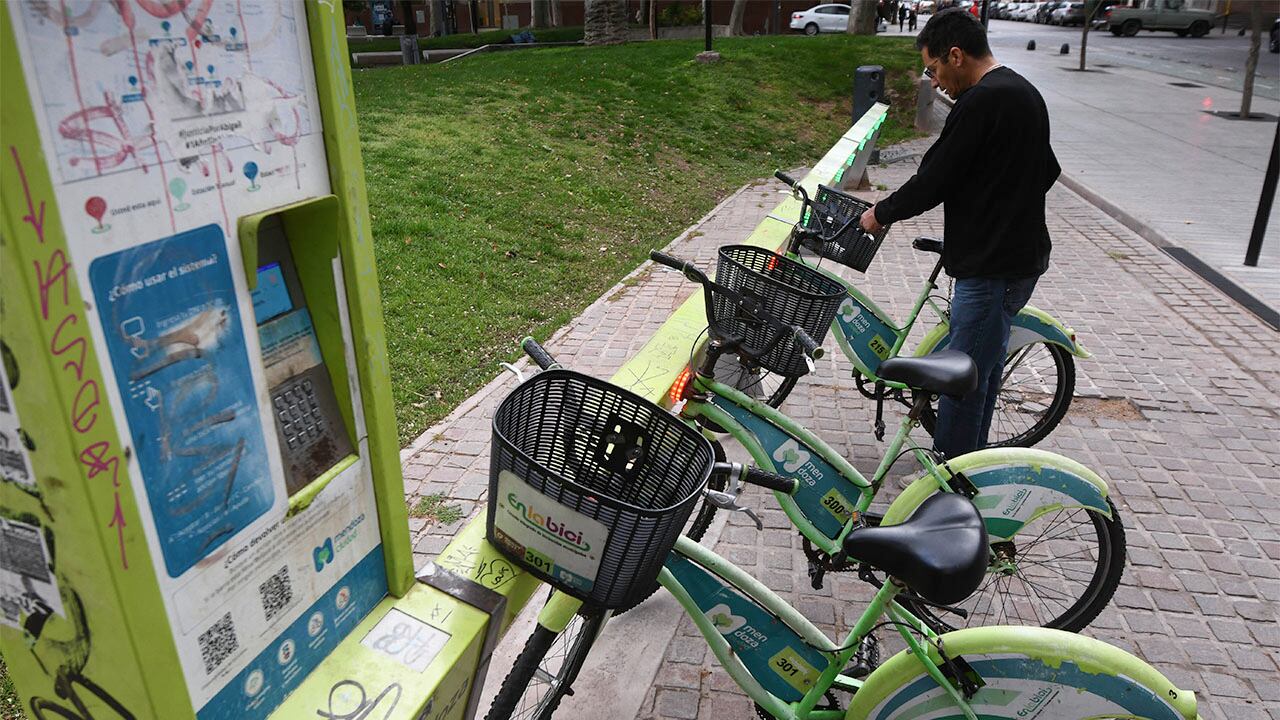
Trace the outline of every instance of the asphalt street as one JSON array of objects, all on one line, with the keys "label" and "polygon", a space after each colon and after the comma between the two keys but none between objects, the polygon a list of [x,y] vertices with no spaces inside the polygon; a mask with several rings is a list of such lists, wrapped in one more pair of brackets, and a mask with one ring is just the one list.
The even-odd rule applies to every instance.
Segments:
[{"label": "asphalt street", "polygon": [[[1181,38],[1170,32],[1143,32],[1134,37],[1115,37],[1105,30],[1089,32],[1088,68],[1106,70],[1108,66],[1132,67],[1173,76],[1176,80],[1241,91],[1250,38],[1238,36],[1236,27],[1222,34],[1220,25],[1204,38]],[[1063,43],[1069,43],[1071,55],[1078,58],[1081,35],[1080,27],[1061,27],[1003,20],[990,20],[990,43],[996,51],[1025,47],[1027,41],[1035,39],[1039,49],[1054,51]],[[1264,31],[1255,80],[1255,94],[1260,97],[1280,100],[1280,56],[1267,52],[1267,36]]]}]

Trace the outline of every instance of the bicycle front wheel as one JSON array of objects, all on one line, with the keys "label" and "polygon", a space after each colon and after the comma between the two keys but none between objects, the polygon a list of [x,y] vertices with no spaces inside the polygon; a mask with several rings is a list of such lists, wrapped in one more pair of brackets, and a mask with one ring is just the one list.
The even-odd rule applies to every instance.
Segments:
[{"label": "bicycle front wheel", "polygon": [[486,716],[486,720],[548,720],[566,694],[572,694],[571,688],[606,620],[604,613],[588,616],[576,615],[562,633],[556,633],[538,624],[504,680]]},{"label": "bicycle front wheel", "polygon": [[730,356],[722,359],[716,373],[718,380],[745,393],[746,394],[775,408],[779,408],[796,385],[797,378],[780,375],[756,366],[744,365],[737,356]]}]

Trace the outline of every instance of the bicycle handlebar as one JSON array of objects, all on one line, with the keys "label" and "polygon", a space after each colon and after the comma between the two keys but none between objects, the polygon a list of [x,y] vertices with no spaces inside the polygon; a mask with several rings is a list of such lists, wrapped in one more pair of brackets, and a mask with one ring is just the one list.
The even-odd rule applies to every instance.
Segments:
[{"label": "bicycle handlebar", "polygon": [[800,346],[803,352],[812,360],[821,359],[826,353],[799,325],[785,325],[770,313],[760,308],[758,302],[751,301],[734,291],[711,280],[691,262],[687,261],[657,250],[651,250],[650,257],[653,261],[679,271],[689,280],[701,284],[704,289],[707,316],[709,320],[714,316],[712,301],[713,294],[717,294],[731,301],[738,307],[760,321],[778,330],[789,333]]},{"label": "bicycle handlebar", "polygon": [[757,467],[745,467],[737,463],[718,463],[713,466],[712,474],[738,474],[741,481],[788,495],[794,494],[798,488],[798,480],[763,470]]},{"label": "bicycle handlebar", "polygon": [[650,257],[653,261],[676,270],[692,281],[701,283],[705,285],[709,280],[706,275],[691,262],[686,261],[658,250],[651,250]]},{"label": "bicycle handlebar", "polygon": [[541,369],[546,370],[559,365],[552,356],[535,340],[531,337],[525,337],[521,343],[521,347],[525,352]]},{"label": "bicycle handlebar", "polygon": [[795,188],[797,181],[787,174],[780,170],[774,172],[774,177],[783,182],[790,187]]},{"label": "bicycle handlebar", "polygon": [[815,360],[821,359],[824,356],[825,352],[808,334],[803,328],[797,325],[792,325],[790,328],[794,338],[808,356]]}]

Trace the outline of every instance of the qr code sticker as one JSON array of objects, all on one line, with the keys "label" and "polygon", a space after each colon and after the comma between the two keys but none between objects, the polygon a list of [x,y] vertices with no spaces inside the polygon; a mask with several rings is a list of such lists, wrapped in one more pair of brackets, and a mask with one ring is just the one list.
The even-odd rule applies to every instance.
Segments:
[{"label": "qr code sticker", "polygon": [[239,647],[234,624],[230,613],[226,613],[220,620],[199,636],[198,641],[206,674],[212,674],[214,670],[220,666],[226,658],[233,654]]},{"label": "qr code sticker", "polygon": [[286,565],[258,586],[262,605],[266,620],[271,620],[281,611],[288,607],[293,599],[290,576]]}]

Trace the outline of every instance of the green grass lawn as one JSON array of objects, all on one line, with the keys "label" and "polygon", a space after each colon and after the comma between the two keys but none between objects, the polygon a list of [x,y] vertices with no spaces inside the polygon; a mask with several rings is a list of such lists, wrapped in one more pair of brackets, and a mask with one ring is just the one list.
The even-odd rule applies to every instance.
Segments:
[{"label": "green grass lawn", "polygon": [[834,36],[716,39],[724,61],[704,66],[691,60],[702,47],[699,41],[659,41],[598,48],[553,48],[534,53],[499,53],[450,64],[354,71],[400,438],[407,442],[496,375],[496,363],[516,357],[515,343],[526,333],[544,339],[647,258],[648,249],[663,246],[743,183],[819,159],[849,126],[851,77],[856,66],[885,65],[893,108],[883,129],[882,145],[911,137],[918,55],[908,39]]},{"label": "green grass lawn", "polygon": [[25,720],[25,714],[21,707],[21,703],[8,672],[2,656],[0,656],[0,720]]}]

